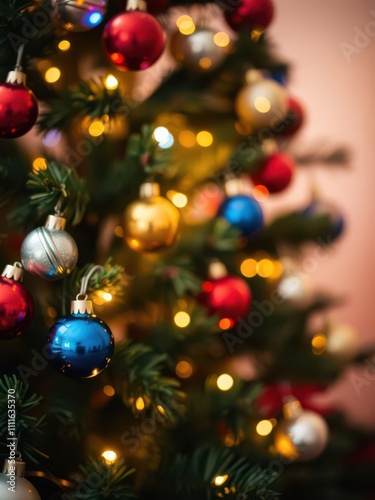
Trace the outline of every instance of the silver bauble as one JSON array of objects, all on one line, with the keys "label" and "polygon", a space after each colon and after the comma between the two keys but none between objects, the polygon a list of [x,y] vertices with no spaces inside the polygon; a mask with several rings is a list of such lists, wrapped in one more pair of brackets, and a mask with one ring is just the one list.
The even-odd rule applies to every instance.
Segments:
[{"label": "silver bauble", "polygon": [[66,30],[74,32],[80,32],[87,31],[96,27],[101,23],[106,13],[107,7],[107,0],[55,0],[56,16]]},{"label": "silver bauble", "polygon": [[272,80],[263,78],[246,86],[238,93],[235,103],[235,109],[240,120],[246,124],[250,125],[253,129],[257,129],[277,126],[287,116],[287,97],[284,88],[279,84]]},{"label": "silver bauble", "polygon": [[311,460],[320,455],[326,446],[328,437],[328,427],[324,418],[314,412],[301,410],[300,414],[284,420],[277,426],[275,436],[275,445],[276,449],[281,455],[290,460],[303,461]]},{"label": "silver bauble", "polygon": [[173,36],[171,44],[171,51],[176,60],[180,62],[186,67],[193,70],[204,71],[210,71],[218,67],[224,60],[226,56],[225,49],[215,44],[214,39],[215,33],[209,29],[205,28],[197,28],[193,34],[187,36],[178,32]]},{"label": "silver bauble", "polygon": [[23,477],[25,464],[24,462],[15,462],[15,470],[6,465],[4,467],[4,473],[0,473],[0,496],[1,500],[41,500],[41,498],[34,486],[29,481]]},{"label": "silver bauble", "polygon": [[78,249],[76,244],[71,235],[64,231],[66,221],[63,217],[49,216],[45,226],[39,227],[27,235],[21,246],[21,259],[24,268],[33,275],[51,281],[59,280],[69,275],[76,265],[78,257]]}]

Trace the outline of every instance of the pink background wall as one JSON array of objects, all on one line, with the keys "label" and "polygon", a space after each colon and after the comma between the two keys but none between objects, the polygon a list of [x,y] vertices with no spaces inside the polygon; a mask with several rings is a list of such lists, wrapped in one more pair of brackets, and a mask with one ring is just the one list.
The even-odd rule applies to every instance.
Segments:
[{"label": "pink background wall", "polygon": [[[289,90],[304,102],[308,113],[308,121],[293,147],[299,151],[312,144],[346,145],[351,153],[350,168],[300,168],[293,186],[286,194],[271,202],[270,211],[284,209],[288,206],[299,206],[311,187],[311,176],[317,184],[322,195],[342,208],[347,224],[346,235],[339,240],[333,253],[327,260],[320,262],[311,278],[314,285],[347,297],[347,303],[335,312],[338,319],[351,324],[358,330],[361,345],[375,344],[374,312],[375,308],[375,235],[373,221],[375,202],[375,152],[374,141],[375,119],[375,2],[368,0],[355,1],[351,0],[274,0],[277,12],[269,32],[278,49],[278,53],[292,65],[292,71]],[[375,425],[375,377],[357,394],[350,379],[355,373],[367,381],[365,369],[361,368],[355,372],[351,369],[329,392],[329,398],[347,411],[351,419],[365,425]],[[355,26],[374,34],[366,39],[356,40],[360,53],[353,53],[349,63],[340,48],[343,41],[354,46]]]}]

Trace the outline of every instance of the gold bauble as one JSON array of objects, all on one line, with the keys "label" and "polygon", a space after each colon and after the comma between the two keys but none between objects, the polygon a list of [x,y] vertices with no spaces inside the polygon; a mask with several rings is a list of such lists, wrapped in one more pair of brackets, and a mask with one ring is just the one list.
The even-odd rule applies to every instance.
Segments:
[{"label": "gold bauble", "polygon": [[125,240],[130,248],[138,252],[154,252],[171,246],[174,242],[177,236],[180,216],[179,212],[175,206],[165,198],[160,196],[160,192],[159,185],[155,183],[143,183],[140,188],[140,199],[130,204],[127,208],[124,215],[124,232]]},{"label": "gold bauble", "polygon": [[299,402],[295,400],[285,405],[284,410],[285,419],[277,425],[275,435],[275,447],[279,454],[285,458],[292,461],[308,461],[314,459],[322,453],[326,446],[328,439],[328,427],[326,422],[322,416],[312,411],[307,411],[303,410]]},{"label": "gold bauble", "polygon": [[283,87],[273,80],[261,78],[253,83],[247,85],[238,93],[235,103],[235,107],[239,120],[255,129],[259,129],[265,127],[274,127],[281,123],[287,115],[287,98],[286,93]]}]

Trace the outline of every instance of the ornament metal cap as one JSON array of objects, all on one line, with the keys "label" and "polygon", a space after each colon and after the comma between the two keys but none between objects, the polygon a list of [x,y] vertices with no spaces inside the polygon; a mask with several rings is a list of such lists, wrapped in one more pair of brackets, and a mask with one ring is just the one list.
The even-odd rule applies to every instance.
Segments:
[{"label": "ornament metal cap", "polygon": [[147,2],[144,0],[128,0],[126,6],[126,11],[137,10],[145,12],[147,12]]},{"label": "ornament metal cap", "polygon": [[301,404],[297,399],[292,396],[289,397],[284,400],[283,412],[284,416],[287,419],[295,418],[303,413],[303,409]]},{"label": "ornament metal cap", "polygon": [[233,197],[239,195],[244,194],[245,189],[244,188],[243,180],[239,178],[228,178],[225,183],[225,191],[228,197]]},{"label": "ornament metal cap", "polygon": [[23,84],[26,88],[26,74],[19,70],[15,69],[15,70],[9,72],[7,76],[6,81],[8,83]]},{"label": "ornament metal cap", "polygon": [[10,460],[6,459],[4,463],[3,470],[3,474],[6,475],[15,475],[18,477],[24,477],[25,475],[26,467],[26,463],[27,462]]},{"label": "ornament metal cap", "polygon": [[160,196],[160,184],[151,182],[147,182],[140,185],[140,189],[139,194],[142,199],[155,197]]},{"label": "ornament metal cap", "polygon": [[224,277],[228,275],[227,269],[223,263],[217,260],[215,260],[210,263],[208,271],[209,278],[214,279],[219,279]]},{"label": "ornament metal cap", "polygon": [[71,301],[71,306],[70,310],[71,314],[93,314],[93,304],[91,300],[87,300],[87,294],[83,300],[77,298],[81,295],[78,295],[76,300]]},{"label": "ornament metal cap", "polygon": [[20,262],[16,262],[12,265],[6,265],[1,275],[3,277],[4,277],[15,280],[16,281],[22,282],[24,274],[24,271]]},{"label": "ornament metal cap", "polygon": [[47,229],[52,230],[57,230],[64,231],[64,230],[66,226],[66,220],[64,217],[57,215],[49,215],[46,221],[45,226]]}]

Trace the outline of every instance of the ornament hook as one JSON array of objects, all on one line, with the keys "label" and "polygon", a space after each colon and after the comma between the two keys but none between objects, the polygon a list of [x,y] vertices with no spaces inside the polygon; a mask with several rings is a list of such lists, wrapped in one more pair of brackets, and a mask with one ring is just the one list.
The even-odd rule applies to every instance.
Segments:
[{"label": "ornament hook", "polygon": [[68,195],[66,189],[66,185],[63,183],[61,183],[60,186],[61,190],[61,194],[58,201],[54,207],[55,215],[60,217],[63,216],[65,211],[63,210],[62,209],[62,204],[65,198],[67,198]]},{"label": "ornament hook", "polygon": [[16,64],[14,70],[17,71],[22,71],[22,60],[25,44],[21,44],[18,48]]},{"label": "ornament hook", "polygon": [[95,265],[88,273],[87,275],[82,278],[80,292],[76,295],[76,300],[86,300],[88,299],[87,290],[90,278],[91,278],[93,274],[103,269],[103,266],[97,265]]}]

